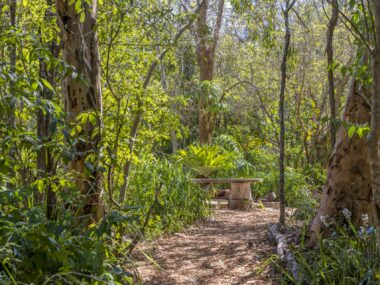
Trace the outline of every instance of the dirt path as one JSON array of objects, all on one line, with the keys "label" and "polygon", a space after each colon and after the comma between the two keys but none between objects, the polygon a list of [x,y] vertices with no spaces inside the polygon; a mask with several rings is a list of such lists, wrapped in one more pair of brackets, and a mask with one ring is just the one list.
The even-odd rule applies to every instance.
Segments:
[{"label": "dirt path", "polygon": [[138,262],[138,269],[143,279],[143,284],[171,285],[182,284],[196,285],[255,284],[272,284],[265,271],[259,275],[254,271],[262,266],[264,261],[274,252],[274,248],[267,242],[266,224],[278,221],[278,210],[270,209],[256,209],[251,211],[216,210],[211,218],[191,227],[185,231],[168,237],[163,237],[149,244],[141,244],[138,249],[150,254],[162,269],[158,268],[141,255]]}]

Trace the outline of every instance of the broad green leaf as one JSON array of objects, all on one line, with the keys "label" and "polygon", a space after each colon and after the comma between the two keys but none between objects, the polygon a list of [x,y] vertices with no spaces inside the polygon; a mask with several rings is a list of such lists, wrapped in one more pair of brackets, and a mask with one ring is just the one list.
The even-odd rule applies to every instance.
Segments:
[{"label": "broad green leaf", "polygon": [[50,83],[46,80],[42,78],[40,80],[43,84],[43,85],[49,89],[49,90],[54,91],[54,89]]},{"label": "broad green leaf", "polygon": [[356,126],[351,126],[348,131],[348,135],[350,138],[353,137],[354,133],[355,135],[356,130]]},{"label": "broad green leaf", "polygon": [[37,181],[37,188],[40,193],[44,193],[43,192],[45,189],[45,183],[43,179],[41,179]]}]

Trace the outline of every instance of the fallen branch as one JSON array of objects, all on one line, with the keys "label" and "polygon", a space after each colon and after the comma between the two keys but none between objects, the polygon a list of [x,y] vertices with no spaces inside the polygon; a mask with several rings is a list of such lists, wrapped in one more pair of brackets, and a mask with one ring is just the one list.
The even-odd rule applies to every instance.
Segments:
[{"label": "fallen branch", "polygon": [[273,224],[268,227],[268,229],[269,239],[276,243],[277,245],[277,253],[280,258],[282,262],[285,262],[291,273],[295,281],[298,281],[299,277],[299,268],[297,262],[293,253],[289,248],[285,237],[280,231],[279,224]]}]

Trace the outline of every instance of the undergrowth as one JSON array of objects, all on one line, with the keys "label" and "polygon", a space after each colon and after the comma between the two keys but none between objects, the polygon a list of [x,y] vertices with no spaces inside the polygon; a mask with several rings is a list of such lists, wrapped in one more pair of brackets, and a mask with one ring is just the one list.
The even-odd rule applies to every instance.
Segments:
[{"label": "undergrowth", "polygon": [[[163,233],[178,231],[209,214],[208,193],[200,189],[198,185],[192,182],[189,175],[185,173],[180,165],[163,159],[152,159],[137,164],[133,171],[126,204],[120,209],[107,210],[107,214],[103,218],[100,223],[87,226],[81,225],[79,219],[66,210],[64,203],[56,221],[46,220],[43,208],[34,206],[30,203],[25,207],[23,202],[27,196],[26,192],[4,189],[0,193],[0,197],[5,202],[0,210],[0,284],[131,284],[138,279],[138,275],[134,269],[134,261],[128,251],[131,240],[137,235],[145,234],[141,238],[153,238]],[[155,198],[156,185],[160,185],[158,198],[158,202],[154,207],[143,232],[142,227]]]},{"label": "undergrowth", "polygon": [[[14,210],[7,213],[0,213],[0,284],[128,284],[132,282],[133,273],[123,270],[124,265],[130,263],[129,257],[123,254],[124,245],[111,240],[111,236],[107,229],[111,229],[116,220],[105,219],[100,224],[84,230],[78,227],[78,221],[68,216],[59,221],[50,221],[45,219],[42,211],[38,208],[33,208],[26,210]],[[123,217],[123,221],[128,223],[135,217],[126,213]]]},{"label": "undergrowth", "polygon": [[298,281],[294,279],[289,272],[285,271],[283,266],[279,261],[273,262],[281,273],[281,277],[277,279],[280,284],[326,284],[359,285],[380,284],[380,257],[376,252],[376,241],[374,229],[366,223],[358,229],[348,220],[346,225],[330,225],[331,234],[327,237],[319,239],[316,248],[310,249],[303,246],[304,234],[301,240],[301,245],[294,249],[297,262],[299,266],[299,276]]},{"label": "undergrowth", "polygon": [[141,162],[134,170],[127,198],[127,203],[134,206],[138,206],[137,214],[143,217],[153,203],[157,184],[161,185],[158,198],[158,202],[153,209],[152,216],[148,225],[147,234],[151,238],[164,233],[176,232],[193,223],[197,220],[205,217],[209,215],[209,193],[201,189],[198,184],[192,182],[190,173],[185,173],[181,165],[176,162],[172,162],[167,160],[152,160]]}]

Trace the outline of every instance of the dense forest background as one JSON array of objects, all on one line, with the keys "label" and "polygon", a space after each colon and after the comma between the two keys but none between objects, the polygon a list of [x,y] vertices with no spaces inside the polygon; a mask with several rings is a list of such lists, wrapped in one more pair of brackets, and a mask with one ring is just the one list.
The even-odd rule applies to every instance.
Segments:
[{"label": "dense forest background", "polygon": [[[377,1],[311,0],[287,1],[211,0],[193,1],[147,0],[2,0],[0,7],[0,283],[57,284],[61,282],[123,284],[136,280],[131,253],[140,239],[151,239],[163,234],[177,231],[209,215],[209,194],[189,179],[196,177],[260,177],[265,181],[252,187],[254,198],[261,198],[271,191],[278,193],[281,201],[281,223],[285,223],[285,207],[298,208],[297,217],[303,219],[311,244],[316,244],[320,233],[326,233],[325,217],[341,216],[344,208],[350,212],[350,226],[359,228],[365,214],[369,225],[378,225],[380,211],[372,212],[372,205],[377,203],[378,132],[375,73],[379,48],[376,38],[380,9]],[[375,237],[369,237],[360,247],[369,269],[378,268]],[[335,250],[353,238],[349,232]],[[378,276],[365,270],[359,275]],[[366,255],[367,241],[373,250]]]}]

